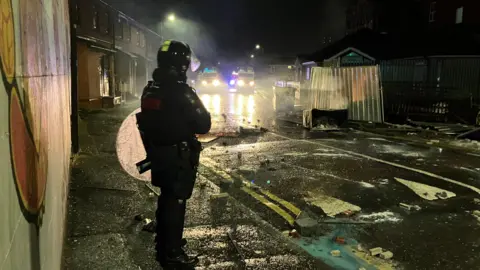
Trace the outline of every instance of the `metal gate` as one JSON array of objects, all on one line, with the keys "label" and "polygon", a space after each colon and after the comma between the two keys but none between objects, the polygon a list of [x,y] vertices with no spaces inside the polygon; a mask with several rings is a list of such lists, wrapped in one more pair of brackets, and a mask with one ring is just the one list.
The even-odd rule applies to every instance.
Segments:
[{"label": "metal gate", "polygon": [[360,66],[358,67],[316,67],[312,68],[310,88],[308,86],[308,98],[307,109],[328,110],[348,110],[348,120],[367,121],[378,123],[384,122],[383,100],[380,82],[378,66]]}]

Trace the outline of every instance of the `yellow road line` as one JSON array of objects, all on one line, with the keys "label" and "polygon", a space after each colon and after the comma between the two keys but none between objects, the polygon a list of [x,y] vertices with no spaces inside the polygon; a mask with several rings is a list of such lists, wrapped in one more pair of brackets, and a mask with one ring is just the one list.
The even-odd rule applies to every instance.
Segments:
[{"label": "yellow road line", "polygon": [[242,187],[241,189],[248,194],[278,214],[284,219],[291,225],[295,224],[294,223],[294,218],[284,210],[275,204],[266,199],[265,197],[259,194],[247,187]]},{"label": "yellow road line", "polygon": [[410,167],[400,164],[384,160],[366,155],[339,148],[321,143],[317,141],[298,140],[291,138],[278,134],[271,132],[271,134],[289,140],[293,140],[317,145],[321,146],[342,152],[352,155],[375,161],[381,163],[393,166],[399,168],[411,171],[441,180],[467,188],[479,194],[480,194],[480,189],[476,187],[442,176],[429,172],[423,170]]},{"label": "yellow road line", "polygon": [[268,191],[261,189],[261,192],[268,197],[273,200],[281,204],[294,214],[297,216],[300,215],[301,211],[301,210],[289,202],[284,200],[273,194]]},{"label": "yellow road line", "polygon": [[[261,193],[262,193],[268,197],[272,200],[273,200],[280,204],[297,216],[301,213],[301,210],[297,207],[291,203],[277,196],[266,190],[262,189],[257,186],[255,186],[255,187],[259,189]],[[242,180],[245,186],[250,187],[254,186],[254,185],[250,183],[250,181],[243,176],[239,174],[235,173],[231,173],[231,175],[238,178]],[[218,168],[220,167],[218,163],[217,163],[213,160],[209,158],[204,158],[203,160],[210,165]]]},{"label": "yellow road line", "polygon": [[[289,223],[287,224],[294,225],[295,218],[276,204],[271,202],[263,196],[252,190],[249,186],[245,186],[240,189],[275,212],[284,219]],[[233,182],[232,178],[229,174],[218,168],[218,164],[215,166],[216,162],[208,158],[202,158],[202,164],[207,167],[213,170],[217,174],[222,177],[228,180]],[[266,195],[276,201],[282,201],[291,207],[286,209],[288,209],[298,216],[300,212],[300,210],[291,204],[279,198],[273,194],[267,191],[261,191]],[[246,184],[251,184],[247,182]]]}]

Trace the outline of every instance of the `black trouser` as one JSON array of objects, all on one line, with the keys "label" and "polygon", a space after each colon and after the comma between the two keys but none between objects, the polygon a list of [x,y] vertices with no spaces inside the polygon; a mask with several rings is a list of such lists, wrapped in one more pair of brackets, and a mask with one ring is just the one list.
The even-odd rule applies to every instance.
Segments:
[{"label": "black trouser", "polygon": [[157,225],[156,230],[156,239],[157,260],[161,260],[166,256],[174,256],[176,252],[180,252],[181,248],[181,242],[183,235],[186,206],[186,200],[180,200],[169,190],[165,188],[161,190],[161,194],[158,198],[158,202],[156,214]]}]

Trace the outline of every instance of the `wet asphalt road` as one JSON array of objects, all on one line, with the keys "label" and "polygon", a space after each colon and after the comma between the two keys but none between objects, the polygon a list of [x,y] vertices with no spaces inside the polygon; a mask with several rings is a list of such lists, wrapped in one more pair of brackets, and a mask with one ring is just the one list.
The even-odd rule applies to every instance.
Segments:
[{"label": "wet asphalt road", "polygon": [[[367,248],[381,247],[394,253],[393,261],[379,260],[361,265],[368,269],[480,269],[480,224],[470,212],[480,209],[478,202],[480,183],[480,157],[455,152],[432,145],[420,146],[394,140],[379,138],[372,135],[349,130],[340,132],[308,132],[297,125],[276,121],[272,107],[271,96],[262,93],[253,95],[230,94],[216,95],[202,95],[201,98],[213,117],[213,132],[234,131],[240,126],[244,127],[257,125],[268,128],[270,132],[244,134],[236,138],[221,138],[205,145],[202,160],[212,159],[217,165],[216,169],[202,167],[201,173],[219,183],[218,170],[254,184],[324,221],[365,222],[369,224],[338,224],[324,227],[317,244],[298,244],[314,256],[339,269],[358,269],[360,255],[333,257],[328,253],[333,249],[344,249],[322,240],[322,235],[340,235],[352,243],[359,243]],[[280,215],[251,196],[236,189],[230,192],[280,230],[284,230],[289,227]],[[438,192],[435,187],[455,197],[431,200],[426,199]],[[410,211],[400,207],[400,203],[419,206],[422,210]],[[351,214],[331,214],[351,209],[355,213]],[[412,183],[409,187],[404,183]]]}]

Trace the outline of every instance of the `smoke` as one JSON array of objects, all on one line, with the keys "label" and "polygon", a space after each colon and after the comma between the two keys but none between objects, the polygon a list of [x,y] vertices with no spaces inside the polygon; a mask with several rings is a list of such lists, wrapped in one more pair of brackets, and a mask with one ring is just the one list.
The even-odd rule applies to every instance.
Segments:
[{"label": "smoke", "polygon": [[165,39],[172,39],[182,41],[190,45],[190,46],[196,55],[201,60],[215,58],[217,49],[213,38],[208,29],[199,23],[183,18],[178,18],[174,21],[166,21],[157,23],[157,32]]}]

